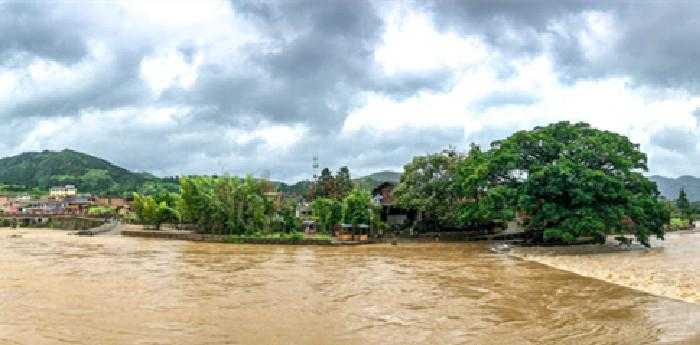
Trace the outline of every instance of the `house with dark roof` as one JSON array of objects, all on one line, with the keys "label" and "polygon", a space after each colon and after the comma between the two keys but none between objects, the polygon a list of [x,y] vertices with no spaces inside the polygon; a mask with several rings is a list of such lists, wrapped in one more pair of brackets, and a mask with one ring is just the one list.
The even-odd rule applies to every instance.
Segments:
[{"label": "house with dark roof", "polygon": [[416,210],[409,210],[396,206],[393,193],[396,183],[387,181],[382,183],[373,189],[372,196],[375,203],[381,206],[380,216],[382,221],[390,227],[395,228],[400,227],[415,220],[420,216]]}]

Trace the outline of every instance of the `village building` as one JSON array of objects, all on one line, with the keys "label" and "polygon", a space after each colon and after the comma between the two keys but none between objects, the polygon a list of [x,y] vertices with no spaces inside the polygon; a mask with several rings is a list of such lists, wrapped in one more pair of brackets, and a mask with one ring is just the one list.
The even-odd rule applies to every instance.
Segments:
[{"label": "village building", "polygon": [[61,201],[53,199],[39,199],[35,200],[25,201],[18,204],[16,209],[17,211],[16,213],[36,215],[43,215],[60,214],[64,213],[65,205],[66,204]]},{"label": "village building", "polygon": [[49,193],[49,197],[54,198],[61,198],[72,197],[77,195],[77,190],[75,186],[73,185],[67,185],[63,186],[55,186],[50,188]]},{"label": "village building", "polygon": [[120,197],[95,197],[94,203],[100,206],[104,207],[108,207],[112,208],[116,210],[117,214],[125,214],[131,210],[132,201],[128,199]]},{"label": "village building", "polygon": [[23,194],[15,196],[15,201],[27,201],[31,200],[31,196],[27,194]]},{"label": "village building", "polygon": [[390,227],[395,228],[403,226],[410,221],[419,220],[420,215],[414,210],[407,210],[396,206],[393,193],[396,184],[392,182],[383,182],[373,189],[372,194],[374,202],[382,207],[380,213],[381,221],[385,223]]},{"label": "village building", "polygon": [[267,199],[273,203],[276,208],[278,208],[282,206],[284,200],[283,197],[283,193],[278,191],[268,191],[263,193],[263,194]]},{"label": "village building", "polygon": [[300,201],[297,205],[295,212],[296,219],[297,218],[304,219],[308,219],[312,217],[312,211],[310,202]]},{"label": "village building", "polygon": [[65,200],[65,213],[76,215],[82,215],[86,214],[90,206],[94,205],[94,199],[89,195],[76,195],[71,197],[67,197]]},{"label": "village building", "polygon": [[7,212],[8,207],[12,205],[13,201],[9,196],[4,195],[0,195],[0,212],[8,213]]}]

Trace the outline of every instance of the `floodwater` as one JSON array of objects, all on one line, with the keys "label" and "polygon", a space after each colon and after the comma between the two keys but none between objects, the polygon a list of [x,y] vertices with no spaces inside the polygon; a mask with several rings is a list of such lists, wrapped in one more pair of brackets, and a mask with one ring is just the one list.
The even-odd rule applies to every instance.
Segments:
[{"label": "floodwater", "polygon": [[661,297],[501,254],[490,253],[484,244],[410,244],[337,247],[237,245],[131,238],[114,236],[78,237],[62,231],[0,229],[0,344],[665,344],[700,344],[700,305]]},{"label": "floodwater", "polygon": [[614,246],[606,247],[614,251],[599,250],[600,246],[587,246],[543,248],[518,248],[513,255],[585,276],[603,280],[653,294],[690,302],[700,304],[700,232],[679,234],[669,233],[664,241],[653,240],[651,249],[620,251]]}]

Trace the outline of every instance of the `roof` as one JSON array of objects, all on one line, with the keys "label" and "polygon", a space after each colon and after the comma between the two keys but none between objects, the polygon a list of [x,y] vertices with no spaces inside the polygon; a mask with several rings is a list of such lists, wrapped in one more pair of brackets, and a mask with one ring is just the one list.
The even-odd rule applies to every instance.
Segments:
[{"label": "roof", "polygon": [[372,190],[373,194],[379,193],[378,192],[382,189],[383,189],[387,187],[395,187],[396,185],[396,183],[388,181],[386,181],[381,183]]}]

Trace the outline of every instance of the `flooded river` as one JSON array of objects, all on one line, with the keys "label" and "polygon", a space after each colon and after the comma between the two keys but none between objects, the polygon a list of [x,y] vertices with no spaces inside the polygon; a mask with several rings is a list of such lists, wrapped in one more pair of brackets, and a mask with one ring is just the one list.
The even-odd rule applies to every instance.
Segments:
[{"label": "flooded river", "polygon": [[0,229],[0,344],[700,344],[700,305],[661,297],[528,261],[489,252],[484,244],[414,244],[331,247],[236,245],[141,239],[114,236],[78,237],[62,231]]}]

